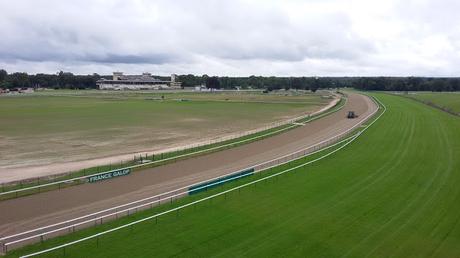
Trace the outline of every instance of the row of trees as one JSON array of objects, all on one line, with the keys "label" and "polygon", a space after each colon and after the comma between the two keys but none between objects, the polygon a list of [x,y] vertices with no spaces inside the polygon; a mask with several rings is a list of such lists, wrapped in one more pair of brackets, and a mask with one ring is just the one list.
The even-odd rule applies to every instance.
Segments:
[{"label": "row of trees", "polygon": [[422,77],[264,77],[260,76],[240,77],[216,77],[184,75],[179,77],[185,87],[203,84],[207,86],[218,85],[216,88],[226,88],[226,89],[238,87],[245,88],[261,88],[270,90],[281,89],[303,89],[315,91],[322,88],[332,88],[353,87],[358,89],[367,90],[398,91],[460,91],[460,78],[444,78]]},{"label": "row of trees", "polygon": [[[182,82],[183,87],[191,87],[199,85],[205,85],[209,88],[217,88],[232,89],[239,87],[244,89],[249,88],[266,89],[270,90],[283,89],[303,89],[315,91],[322,88],[352,87],[364,90],[405,91],[460,91],[460,78],[441,78],[419,77],[273,77],[254,76],[246,77],[220,77],[204,75],[200,76],[189,74],[187,75],[180,75],[178,80]],[[18,72],[9,74],[4,70],[0,70],[0,88],[39,87],[73,89],[96,88],[96,81],[103,77],[106,78],[111,78],[111,76],[101,76],[97,74],[89,75],[75,75],[69,72],[59,72],[55,74],[40,74],[30,75]],[[170,77],[158,77],[159,79],[168,80]]]},{"label": "row of trees", "polygon": [[398,91],[460,91],[460,78],[440,78],[418,77],[366,77],[362,78],[355,78],[352,85],[357,89],[368,90]]},{"label": "row of trees", "polygon": [[344,78],[322,77],[273,77],[275,76],[267,77],[260,76],[240,77],[218,77],[214,76],[210,77],[206,75],[200,76],[195,76],[190,74],[188,75],[184,75],[178,76],[184,87],[189,87],[197,85],[205,85],[209,88],[217,88],[232,89],[239,87],[244,89],[251,88],[274,90],[279,89],[306,89],[315,91],[320,88],[343,87],[351,87],[352,85],[349,80]]},{"label": "row of trees", "polygon": [[41,73],[33,75],[28,75],[27,73],[19,72],[8,74],[5,70],[1,69],[0,72],[0,88],[18,88],[31,87],[36,88],[41,87],[52,88],[75,89],[96,88],[96,81],[102,77],[97,74],[89,75],[75,75],[69,72],[65,72],[61,71],[55,74],[43,74]]}]

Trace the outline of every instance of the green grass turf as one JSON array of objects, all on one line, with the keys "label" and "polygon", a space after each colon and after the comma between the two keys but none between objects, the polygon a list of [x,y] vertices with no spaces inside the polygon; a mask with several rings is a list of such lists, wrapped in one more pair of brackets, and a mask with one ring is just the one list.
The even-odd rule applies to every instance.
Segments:
[{"label": "green grass turf", "polygon": [[104,98],[119,99],[153,99],[160,100],[163,95],[165,100],[196,100],[219,101],[242,102],[262,102],[277,103],[304,102],[317,103],[322,101],[318,97],[325,95],[329,95],[329,93],[320,90],[319,92],[313,93],[306,91],[274,91],[264,95],[261,90],[257,91],[227,91],[205,92],[175,91],[115,91],[92,90],[56,90],[52,91],[36,92],[32,95],[41,96],[56,96],[79,97]]},{"label": "green grass turf", "polygon": [[[272,122],[284,120],[288,117],[299,115],[325,104],[329,100],[321,98],[321,94],[306,94],[295,96],[278,96],[254,94],[259,101],[250,101],[252,95],[226,93],[225,98],[235,101],[220,101],[220,94],[181,93],[176,95],[169,93],[164,101],[152,99],[159,93],[138,93],[83,91],[53,91],[28,95],[0,97],[0,166],[8,166],[22,164],[36,165],[77,160],[85,160],[93,158],[139,152],[170,147],[179,144],[185,145],[213,135],[232,134],[261,127]],[[190,101],[177,101],[189,95]]]},{"label": "green grass turf", "polygon": [[[305,163],[320,157],[325,154],[337,149],[345,144],[348,140],[343,142],[319,151],[308,156],[264,171],[259,173],[226,183],[222,185],[212,187],[202,192],[189,196],[186,198],[175,199],[170,203],[170,199],[164,200],[162,205],[153,207],[153,208],[135,213],[121,218],[117,220],[106,222],[93,227],[77,231],[76,233],[46,240],[45,242],[26,247],[8,254],[14,257],[18,254],[24,254],[41,248],[43,249],[48,248],[80,238],[85,237],[116,227],[124,225],[128,223],[154,215],[191,202],[199,200],[210,195],[216,194],[221,192],[246,183],[250,183],[254,181],[265,177]],[[201,207],[205,207],[214,202],[219,202],[222,198],[227,201],[227,196],[222,196],[209,201],[203,202],[192,207],[194,211]],[[178,214],[182,214],[185,210],[181,210],[180,213],[174,213],[158,218],[156,222],[152,218],[152,222],[158,223],[172,217],[178,218]],[[248,189],[256,189],[258,185],[254,185],[254,188],[244,188],[238,191],[233,191],[229,196],[232,194],[238,194]],[[272,179],[264,181],[263,184],[279,180],[279,176]],[[50,257],[60,255],[59,251]],[[92,242],[98,242],[102,243],[102,239]],[[125,234],[120,232],[124,238]],[[144,225],[140,224],[141,228]]]},{"label": "green grass turf", "polygon": [[425,92],[421,93],[411,94],[410,97],[420,100],[426,103],[431,103],[438,107],[445,109],[449,109],[456,113],[460,114],[460,93],[457,92],[453,93],[430,93]]},{"label": "green grass turf", "polygon": [[[226,257],[244,256],[251,257],[460,257],[460,171],[460,133],[460,119],[412,100],[390,95],[376,94],[389,110],[364,135],[341,151],[323,160],[267,183],[261,183],[237,193],[181,211],[177,217],[173,214],[160,219],[158,223],[149,222],[102,237],[97,248],[95,240],[80,244],[66,249],[66,257],[164,257],[168,256],[191,257],[209,256]],[[48,247],[51,243],[38,245],[10,253],[10,257]],[[81,233],[54,240],[53,244],[75,238]],[[54,257],[62,255],[62,250],[43,256]]]},{"label": "green grass turf", "polygon": [[[208,151],[202,152],[196,155],[222,150],[227,148],[231,148],[239,145],[244,144],[272,136],[276,132],[286,128],[294,128],[298,126],[287,124],[256,133],[217,143],[181,150],[158,154],[153,156],[146,156],[143,158],[154,161],[157,161],[196,152],[219,147],[224,147]],[[139,158],[138,159],[125,163],[107,165],[89,168],[69,173],[63,176],[59,176],[55,178],[43,179],[38,180],[34,179],[14,185],[1,184],[0,192],[5,192],[26,187],[37,186],[42,184],[84,176],[129,166],[138,164]],[[50,190],[52,190],[77,184],[84,182],[80,181],[74,184],[54,185],[43,188],[38,188],[18,193],[12,193],[8,195],[4,195],[0,196],[0,200],[18,197]],[[177,159],[163,161],[162,162],[144,166],[135,170],[141,170],[146,168],[160,165],[176,161]],[[327,111],[327,113],[339,110],[344,105],[345,100],[341,99],[334,107]],[[319,118],[325,114],[322,113],[313,117],[308,117],[297,121],[306,122]],[[182,158],[187,158],[195,155],[191,155]],[[250,140],[255,137],[261,137],[256,139]],[[244,140],[247,140],[241,144],[240,142]]]},{"label": "green grass turf", "polygon": [[[124,130],[123,128],[132,128],[147,127],[152,130],[173,129],[177,128],[191,130],[209,127],[215,124],[227,123],[231,121],[235,123],[270,122],[270,119],[304,111],[309,109],[312,105],[300,102],[296,103],[247,103],[221,102],[204,100],[200,101],[154,101],[134,99],[107,99],[63,97],[26,97],[2,98],[0,102],[0,120],[5,121],[0,128],[0,135],[7,136],[22,136],[26,137],[53,134],[76,132],[83,135],[90,135],[107,134],[104,138],[112,137],[110,130]],[[199,120],[199,123],[190,123],[187,119]]]}]

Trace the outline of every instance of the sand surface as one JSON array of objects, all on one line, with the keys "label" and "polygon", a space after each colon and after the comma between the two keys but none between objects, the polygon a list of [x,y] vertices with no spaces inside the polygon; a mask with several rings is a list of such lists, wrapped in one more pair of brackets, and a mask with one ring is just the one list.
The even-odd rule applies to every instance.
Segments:
[{"label": "sand surface", "polygon": [[[341,110],[330,115],[284,133],[242,146],[180,161],[162,166],[139,171],[127,176],[91,184],[86,184],[0,202],[0,236],[5,236],[77,217],[83,215],[168,191],[207,179],[237,171],[274,158],[297,151],[329,138],[337,135],[362,122],[363,118],[378,108],[372,100],[365,96],[351,92],[347,102]],[[360,116],[355,119],[347,119],[346,115],[349,110],[353,110]]]},{"label": "sand surface", "polygon": [[[125,163],[133,159],[134,156],[143,156],[180,150],[235,138],[240,136],[265,130],[286,123],[300,114],[296,114],[284,117],[273,123],[255,124],[246,124],[245,126],[238,124],[225,128],[208,128],[207,131],[189,131],[188,135],[173,131],[156,132],[154,148],[146,145],[143,141],[148,141],[148,139],[142,140],[146,133],[140,131],[137,136],[129,135],[124,135],[102,143],[106,145],[123,146],[125,148],[113,148],[105,153],[87,153],[76,146],[72,156],[68,156],[68,153],[54,159],[47,159],[43,158],[29,159],[24,158],[11,165],[0,165],[0,183],[14,182],[25,179],[55,175],[97,166]],[[65,138],[61,139],[56,137],[51,139],[44,139],[42,143],[44,151],[54,147],[58,149],[60,145],[68,144],[69,139]],[[317,113],[327,109],[336,104],[339,99],[335,98],[330,101],[327,105],[310,109],[301,116]],[[85,145],[84,141],[80,139],[74,141],[75,146]],[[200,122],[192,118],[183,119],[193,123]],[[7,139],[1,139],[4,143]],[[87,158],[90,156],[97,158]],[[92,144],[87,143],[88,146]]]}]

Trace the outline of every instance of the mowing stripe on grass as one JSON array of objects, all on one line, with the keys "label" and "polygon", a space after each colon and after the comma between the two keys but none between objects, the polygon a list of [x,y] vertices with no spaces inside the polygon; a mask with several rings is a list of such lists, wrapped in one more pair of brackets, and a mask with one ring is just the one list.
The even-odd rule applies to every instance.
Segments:
[{"label": "mowing stripe on grass", "polygon": [[[189,188],[194,185],[190,185],[150,197],[114,207],[108,209],[83,216],[73,219],[39,228],[32,230],[1,238],[0,241],[2,241],[37,231],[42,231],[45,229],[73,222],[110,211],[115,209],[117,212],[108,214],[92,219],[59,228],[59,229],[52,230],[28,237],[6,243],[4,246],[6,248],[10,245],[28,240],[39,237],[41,238],[51,233],[54,233],[64,229],[72,229],[76,226],[78,226],[114,215],[149,205],[159,201],[168,200],[171,198],[180,196],[188,192],[178,192],[181,190]],[[338,135],[322,141],[314,145],[306,148],[316,150],[310,153],[304,153],[304,157],[318,153],[319,151],[328,149],[344,142],[354,137],[354,135],[329,146],[331,140],[344,136],[355,129],[359,124],[356,125],[344,132]],[[288,163],[293,160],[298,159],[300,157],[293,158],[292,156],[299,152],[303,152],[303,150],[300,151],[257,164],[253,167],[260,167],[259,171],[263,171],[280,165]],[[174,194],[145,204],[139,205],[119,211],[118,209],[134,204],[149,200],[149,199],[158,198],[168,194]],[[231,176],[238,172],[233,172],[226,175],[217,177],[203,181],[203,183],[222,180],[222,177]],[[379,110],[375,110],[373,113],[361,120],[365,121]],[[268,167],[262,166],[271,163],[277,163]],[[279,163],[273,162],[279,160],[285,160],[287,160]],[[321,149],[321,148],[326,143],[326,147]],[[202,189],[206,188],[206,186],[198,188]]]},{"label": "mowing stripe on grass", "polygon": [[[180,196],[187,193],[187,192],[178,193],[178,191],[189,188],[194,185],[190,185],[157,195],[114,207],[77,218],[47,226],[9,236],[1,238],[0,241],[4,241],[12,238],[38,231],[76,221],[112,210],[117,210],[117,212],[104,215],[97,218],[91,219],[58,229],[53,230],[29,237],[24,238],[6,243],[4,246],[6,248],[10,245],[32,239],[38,237],[42,238],[44,236],[48,234],[57,232],[64,229],[71,229],[75,226],[77,226],[114,215],[149,205],[156,202],[161,201]],[[308,149],[313,149],[314,151],[310,153],[304,153],[303,156],[309,156],[330,148],[347,141],[354,137],[352,136],[329,146],[330,142],[343,136],[353,131],[359,124],[359,123],[338,135],[322,141],[314,145],[307,148]],[[304,151],[302,150],[276,158],[272,160],[266,161],[256,165],[253,167],[259,167],[258,171],[262,171],[288,163],[293,160],[299,159],[299,156],[295,155]],[[163,196],[169,194],[174,194],[169,196],[144,204],[118,211],[118,209],[134,204],[142,202],[151,199]],[[203,181],[203,183],[215,180],[221,180],[222,177],[230,176],[238,172],[233,172],[226,175],[217,177]],[[365,121],[379,110],[375,110],[373,113],[361,120]],[[268,164],[272,163],[273,165],[264,168],[264,165]],[[283,162],[276,163],[277,160],[281,160]],[[325,144],[327,146],[321,149],[324,145]],[[205,186],[199,188],[207,188]]]},{"label": "mowing stripe on grass", "polygon": [[[156,218],[173,212],[205,201],[225,194],[257,183],[286,173],[305,166],[325,158],[331,155],[345,147],[350,143],[354,141],[362,132],[358,132],[350,141],[346,143],[342,146],[335,150],[327,154],[316,159],[300,165],[288,169],[253,181],[224,191],[186,204],[145,218],[108,230],[74,241],[61,245],[51,248],[27,255],[21,256],[23,258],[31,257],[46,253],[79,243],[85,241],[96,238],[103,235],[125,228],[138,224],[142,222]],[[234,180],[238,178],[229,179],[229,180]],[[243,175],[239,177],[245,177]]]},{"label": "mowing stripe on grass", "polygon": [[[75,227],[96,221],[135,209],[139,209],[146,206],[174,198],[180,197],[190,192],[187,189],[194,185],[182,187],[171,191],[128,203],[90,214],[62,222],[12,235],[1,238],[0,241],[4,241],[8,239],[31,233],[38,231],[42,231],[41,233],[3,244],[5,247],[36,238],[41,238],[49,234],[55,233],[63,230],[72,229]],[[221,180],[222,176],[204,181],[204,182],[208,182],[212,181],[214,183],[204,183],[200,186],[195,188],[195,191],[202,190],[206,188],[211,188],[218,184],[220,185],[228,181],[232,181],[246,176],[249,174],[245,174],[238,176],[233,176],[235,172],[225,176],[227,180]],[[260,172],[284,165],[306,157],[329,149],[340,145],[354,138],[357,134],[351,136],[333,144],[317,150],[295,160],[290,160],[265,168],[259,171]],[[100,214],[106,212],[114,210],[117,211],[87,220],[45,232],[43,232],[45,229],[61,225]],[[154,199],[156,200],[132,207],[119,210],[121,208],[134,204],[149,200]],[[168,194],[173,194],[159,199],[155,199]],[[185,191],[179,193],[180,189]],[[240,171],[235,173],[241,173]]]},{"label": "mowing stripe on grass", "polygon": [[209,182],[203,183],[198,184],[193,186],[188,189],[188,194],[190,195],[198,193],[223,184],[240,178],[249,176],[254,174],[255,169],[254,168],[250,168],[245,170],[231,175],[225,176],[219,179],[214,180]]},{"label": "mowing stripe on grass", "polygon": [[[64,244],[44,250],[30,254],[25,255],[20,257],[31,257],[42,254],[46,253],[73,245],[90,239],[98,238],[98,237],[142,222],[156,218],[163,215],[168,214],[204,201],[226,194],[257,183],[289,172],[300,168],[316,162],[325,158],[341,150],[354,141],[376,122],[386,111],[385,105],[376,98],[373,97],[372,99],[380,104],[381,107],[383,107],[383,111],[371,122],[364,128],[353,136],[349,138],[350,140],[343,145],[336,149],[313,160],[307,162],[271,175],[255,180],[233,188],[212,195],[180,206],[145,218],[111,229],[86,237]],[[377,113],[378,109],[376,111],[366,117],[364,120],[366,120]],[[266,170],[272,168],[272,167],[264,169]],[[233,178],[228,180],[234,180]]]}]

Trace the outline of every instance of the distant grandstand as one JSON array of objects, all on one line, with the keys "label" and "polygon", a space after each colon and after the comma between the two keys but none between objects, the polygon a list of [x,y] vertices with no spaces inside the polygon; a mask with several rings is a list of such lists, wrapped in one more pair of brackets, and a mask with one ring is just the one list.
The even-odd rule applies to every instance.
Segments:
[{"label": "distant grandstand", "polygon": [[113,80],[103,79],[99,79],[96,83],[99,89],[104,90],[150,90],[173,89],[181,89],[181,82],[177,82],[177,75],[173,74],[171,76],[171,81],[165,81],[155,78],[149,73],[144,73],[141,75],[125,75],[121,72],[113,72]]}]

